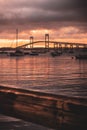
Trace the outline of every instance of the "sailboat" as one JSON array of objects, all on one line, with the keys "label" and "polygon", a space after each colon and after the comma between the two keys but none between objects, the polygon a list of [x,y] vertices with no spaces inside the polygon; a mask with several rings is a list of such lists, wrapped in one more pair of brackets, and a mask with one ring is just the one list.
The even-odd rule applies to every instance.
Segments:
[{"label": "sailboat", "polygon": [[8,55],[13,56],[24,56],[24,54],[20,49],[16,49],[16,51],[14,52],[12,52]]},{"label": "sailboat", "polygon": [[18,29],[16,29],[16,48],[15,52],[12,52],[8,55],[13,56],[24,56],[24,55],[23,51],[19,48],[17,47],[18,45]]},{"label": "sailboat", "polygon": [[8,56],[10,54],[8,52],[4,51],[0,51],[0,57],[4,56]]}]

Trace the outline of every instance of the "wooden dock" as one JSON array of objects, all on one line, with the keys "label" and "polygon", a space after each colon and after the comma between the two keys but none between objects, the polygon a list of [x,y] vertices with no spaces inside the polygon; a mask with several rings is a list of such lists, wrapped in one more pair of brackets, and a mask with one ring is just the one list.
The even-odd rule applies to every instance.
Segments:
[{"label": "wooden dock", "polygon": [[2,86],[0,86],[0,113],[3,114],[21,119],[31,122],[39,124],[50,128],[54,128],[56,130],[74,130],[78,129],[83,130],[87,129],[87,99],[75,98],[63,96],[50,94],[39,92],[32,91],[20,89],[8,87]]}]

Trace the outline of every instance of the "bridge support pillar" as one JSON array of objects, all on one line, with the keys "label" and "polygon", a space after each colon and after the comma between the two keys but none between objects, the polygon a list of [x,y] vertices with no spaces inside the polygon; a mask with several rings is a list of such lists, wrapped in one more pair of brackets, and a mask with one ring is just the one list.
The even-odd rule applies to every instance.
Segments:
[{"label": "bridge support pillar", "polygon": [[70,47],[70,52],[73,53],[73,44],[71,44]]},{"label": "bridge support pillar", "polygon": [[34,37],[32,35],[30,38],[30,48],[33,48],[33,41]]},{"label": "bridge support pillar", "polygon": [[54,43],[54,49],[57,50],[58,48],[58,43]]},{"label": "bridge support pillar", "polygon": [[79,45],[77,43],[76,48],[79,49]]},{"label": "bridge support pillar", "polygon": [[68,44],[65,44],[64,47],[64,52],[67,52],[68,50]]},{"label": "bridge support pillar", "polygon": [[62,45],[63,44],[59,43],[59,51],[63,52],[62,51]]},{"label": "bridge support pillar", "polygon": [[45,49],[49,50],[49,34],[45,34]]}]

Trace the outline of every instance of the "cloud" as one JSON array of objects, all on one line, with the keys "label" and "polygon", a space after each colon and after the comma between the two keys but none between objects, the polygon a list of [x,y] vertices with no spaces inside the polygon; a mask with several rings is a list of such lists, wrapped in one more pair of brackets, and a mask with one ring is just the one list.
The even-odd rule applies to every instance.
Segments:
[{"label": "cloud", "polygon": [[11,31],[17,27],[22,29],[22,30],[47,29],[57,29],[57,30],[64,27],[72,26],[76,27],[85,32],[87,31],[87,19],[86,15],[87,9],[87,4],[86,0],[80,0],[82,1],[76,0],[17,0],[1,0],[0,3],[0,32],[6,32],[11,30]]}]

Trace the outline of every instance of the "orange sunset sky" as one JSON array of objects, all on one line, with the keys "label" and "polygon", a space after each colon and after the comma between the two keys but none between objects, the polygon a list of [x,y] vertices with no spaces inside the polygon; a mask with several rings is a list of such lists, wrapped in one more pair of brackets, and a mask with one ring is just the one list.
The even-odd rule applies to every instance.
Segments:
[{"label": "orange sunset sky", "polygon": [[50,36],[50,40],[60,41],[71,42],[87,43],[87,18],[86,14],[87,10],[87,2],[84,0],[78,1],[80,0],[17,0],[0,0],[0,47],[13,47],[15,46],[16,32],[17,27],[18,29],[18,44],[24,44],[29,42],[29,38],[30,36],[34,36],[34,40],[44,40],[45,35],[47,32]]}]

